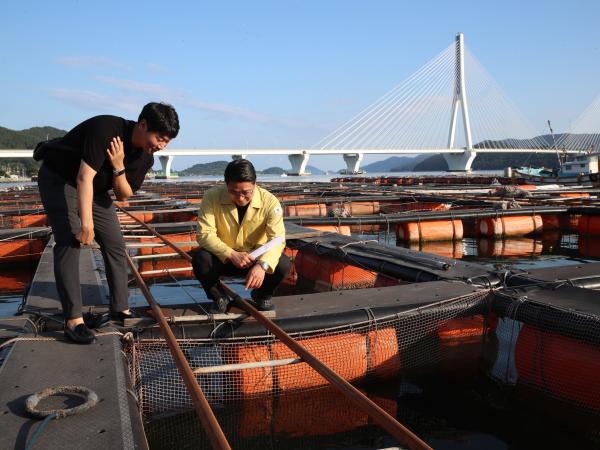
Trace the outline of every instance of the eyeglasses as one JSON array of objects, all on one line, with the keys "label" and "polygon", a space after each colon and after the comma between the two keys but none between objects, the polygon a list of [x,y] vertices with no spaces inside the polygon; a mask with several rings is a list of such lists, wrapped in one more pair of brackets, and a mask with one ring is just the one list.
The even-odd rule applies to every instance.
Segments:
[{"label": "eyeglasses", "polygon": [[254,189],[239,191],[228,189],[229,194],[235,197],[245,197],[247,198],[252,196]]}]

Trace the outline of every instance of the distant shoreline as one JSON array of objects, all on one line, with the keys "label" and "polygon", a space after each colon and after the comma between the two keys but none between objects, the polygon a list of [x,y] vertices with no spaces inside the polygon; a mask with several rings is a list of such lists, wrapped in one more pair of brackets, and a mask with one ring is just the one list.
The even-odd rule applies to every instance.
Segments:
[{"label": "distant shoreline", "polygon": [[16,179],[12,178],[13,179],[9,178],[2,177],[1,179],[0,177],[0,183],[14,183],[31,182],[31,177],[21,177]]}]

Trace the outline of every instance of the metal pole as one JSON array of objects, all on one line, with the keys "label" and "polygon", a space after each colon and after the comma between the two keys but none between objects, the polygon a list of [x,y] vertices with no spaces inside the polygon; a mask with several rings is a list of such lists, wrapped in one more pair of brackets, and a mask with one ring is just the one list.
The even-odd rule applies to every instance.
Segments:
[{"label": "metal pole", "polygon": [[157,322],[168,346],[178,370],[182,377],[195,408],[200,421],[206,432],[212,447],[221,450],[232,450],[211,408],[198,383],[196,378],[171,329],[160,307],[149,290],[130,257],[126,255],[129,266],[136,279],[139,286],[143,294],[151,307]]}]

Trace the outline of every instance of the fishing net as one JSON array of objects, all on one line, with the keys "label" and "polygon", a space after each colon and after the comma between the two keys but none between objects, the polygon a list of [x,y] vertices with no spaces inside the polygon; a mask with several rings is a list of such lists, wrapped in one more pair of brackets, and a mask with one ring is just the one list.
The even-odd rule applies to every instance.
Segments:
[{"label": "fishing net", "polygon": [[[338,327],[291,334],[292,336],[320,360],[342,377],[351,382],[388,379],[403,374],[447,370],[451,372],[476,371],[481,358],[484,338],[496,325],[489,313],[490,291],[479,291],[472,294],[380,318]],[[302,392],[325,388],[329,383],[272,335],[254,337],[211,339],[187,339],[178,341],[204,393],[211,405],[249,399],[268,398],[285,393]],[[186,411],[192,408],[191,400],[165,341],[153,339],[130,340],[125,348],[134,385],[143,417],[148,420],[167,414]]]},{"label": "fishing net", "polygon": [[[490,334],[485,357],[489,362],[489,373],[491,377],[506,386],[510,386],[538,395],[538,397],[559,400],[562,404],[573,406],[573,411],[592,413],[597,419],[600,412],[600,315],[579,311],[571,306],[554,305],[537,303],[517,294],[505,293],[497,293],[493,303],[493,308],[498,314],[498,324],[494,333]],[[569,288],[581,291],[571,296],[586,295],[583,289]]]}]

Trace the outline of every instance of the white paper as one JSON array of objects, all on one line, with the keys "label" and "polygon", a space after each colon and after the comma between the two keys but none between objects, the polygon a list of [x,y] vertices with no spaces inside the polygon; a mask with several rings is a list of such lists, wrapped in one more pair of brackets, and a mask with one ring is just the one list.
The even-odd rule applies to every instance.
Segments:
[{"label": "white paper", "polygon": [[254,250],[249,255],[255,259],[262,255],[268,251],[275,246],[283,242],[284,238],[283,236],[278,236],[265,244]]}]

